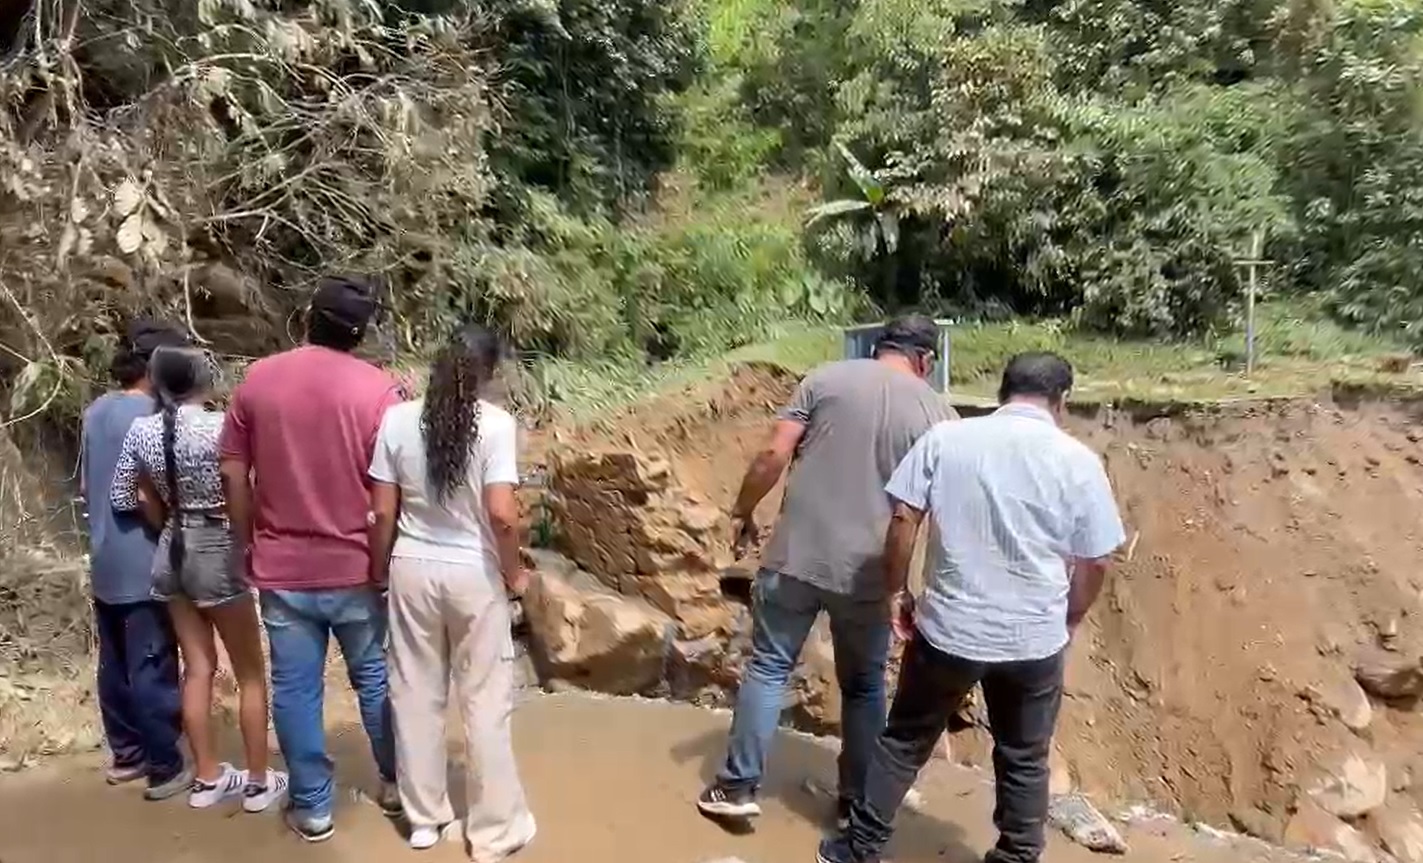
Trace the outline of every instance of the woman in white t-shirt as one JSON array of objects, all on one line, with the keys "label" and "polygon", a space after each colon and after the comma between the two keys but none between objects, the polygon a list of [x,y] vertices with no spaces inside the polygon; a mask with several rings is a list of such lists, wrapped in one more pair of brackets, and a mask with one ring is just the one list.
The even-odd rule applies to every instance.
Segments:
[{"label": "woman in white t-shirt", "polygon": [[389,687],[395,718],[399,794],[411,826],[410,846],[419,849],[434,847],[455,817],[448,797],[445,722],[447,698],[452,682],[463,717],[468,754],[466,838],[473,860],[497,861],[532,841],[536,829],[516,769],[510,731],[514,692],[509,594],[520,594],[526,582],[518,542],[516,422],[510,414],[480,397],[496,370],[501,350],[497,337],[482,327],[470,325],[460,330],[433,362],[426,398],[390,408],[381,425],[371,468],[374,516],[371,528],[372,577],[378,583],[389,581]]}]

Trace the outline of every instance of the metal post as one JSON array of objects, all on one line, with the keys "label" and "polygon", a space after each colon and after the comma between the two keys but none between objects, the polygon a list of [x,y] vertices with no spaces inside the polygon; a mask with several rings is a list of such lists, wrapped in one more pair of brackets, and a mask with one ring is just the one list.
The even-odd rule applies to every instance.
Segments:
[{"label": "metal post", "polygon": [[1247,292],[1246,347],[1246,377],[1250,376],[1254,371],[1256,360],[1256,326],[1255,315],[1258,287],[1258,267],[1271,265],[1271,261],[1261,259],[1265,235],[1263,231],[1257,230],[1252,233],[1250,258],[1234,260],[1236,266],[1248,267]]},{"label": "metal post", "polygon": [[1258,264],[1261,258],[1263,239],[1263,233],[1257,230],[1252,237],[1251,259],[1249,263],[1247,310],[1247,328],[1246,339],[1247,343],[1246,372],[1247,377],[1253,374],[1255,363],[1255,311],[1257,288],[1257,278]]}]

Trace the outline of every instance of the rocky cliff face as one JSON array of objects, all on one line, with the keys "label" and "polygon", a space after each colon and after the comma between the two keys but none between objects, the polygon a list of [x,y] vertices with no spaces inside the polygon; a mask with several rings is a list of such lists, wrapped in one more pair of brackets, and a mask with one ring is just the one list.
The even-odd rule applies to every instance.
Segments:
[{"label": "rocky cliff face", "polygon": [[681,638],[692,639],[730,631],[736,613],[722,595],[719,573],[733,561],[729,543],[729,521],[723,510],[681,485],[666,458],[626,450],[558,454],[552,462],[550,476],[550,508],[559,532],[559,545],[577,565],[619,594],[640,598],[677,621]]}]

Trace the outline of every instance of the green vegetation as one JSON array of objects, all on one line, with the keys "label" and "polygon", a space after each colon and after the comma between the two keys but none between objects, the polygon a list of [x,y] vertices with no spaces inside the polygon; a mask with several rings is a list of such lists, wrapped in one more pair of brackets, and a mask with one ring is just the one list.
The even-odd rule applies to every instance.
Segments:
[{"label": "green vegetation", "polygon": [[389,285],[383,352],[417,357],[461,319],[487,320],[507,332],[522,351],[521,395],[529,404],[599,405],[731,355],[802,341],[839,322],[912,307],[964,319],[954,375],[971,387],[1002,357],[998,343],[1070,347],[1084,370],[1122,390],[1178,385],[1173,375],[1228,366],[1239,353],[1243,255],[1263,236],[1269,309],[1306,310],[1261,324],[1268,363],[1250,386],[1264,392],[1285,365],[1348,368],[1357,354],[1423,344],[1423,10],[1404,0],[1184,0],[680,0],[20,0],[32,12],[1,38],[9,59],[0,73],[0,241],[0,380],[8,384],[12,420],[46,412],[67,420],[96,385],[123,318],[145,311],[185,320],[220,353],[247,358],[282,345],[312,281],[333,269],[381,273]]},{"label": "green vegetation", "polygon": [[[1021,314],[1060,316],[1087,330],[1162,338],[1196,338],[1239,321],[1242,273],[1235,263],[1263,233],[1275,293],[1319,293],[1339,317],[1389,337],[1423,343],[1423,223],[1415,212],[1423,175],[1420,158],[1423,9],[1405,0],[1272,0],[1147,3],[1136,0],[800,0],[724,0],[719,32],[752,118],[783,133],[777,164],[821,178],[828,201],[854,199],[865,187],[853,160],[869,165],[885,193],[885,203],[815,225],[809,238],[824,271],[852,278],[884,306],[920,305],[977,318]],[[866,231],[872,221],[893,231]]]},{"label": "green vegetation", "polygon": [[563,400],[559,369],[571,363],[630,372],[659,362],[709,356],[766,338],[788,323],[838,321],[861,306],[857,291],[812,269],[800,238],[806,192],[761,170],[777,139],[740,115],[731,79],[710,72],[705,14],[678,0],[407,0],[227,0],[70,3],[66,0],[32,0],[35,12],[14,35],[0,80],[0,158],[4,283],[14,290],[0,317],[0,380],[9,382],[12,417],[48,410],[70,419],[95,387],[125,318],[144,311],[186,321],[221,353],[247,358],[281,346],[313,281],[334,270],[378,273],[389,284],[382,359],[423,352],[462,319],[483,319],[509,333],[543,392],[523,393],[532,401]]},{"label": "green vegetation", "polygon": [[[993,401],[1005,360],[1023,350],[1054,350],[1073,361],[1078,377],[1075,397],[1080,401],[1205,401],[1249,397],[1311,397],[1342,383],[1415,390],[1423,386],[1423,371],[1384,371],[1378,362],[1382,356],[1402,355],[1403,344],[1347,328],[1332,319],[1318,301],[1271,302],[1258,308],[1257,369],[1248,379],[1243,373],[1244,335],[1170,341],[1113,337],[1082,330],[1061,320],[961,324],[951,328],[951,391],[955,397],[987,403]],[[666,364],[653,373],[613,367],[591,369],[569,364],[559,365],[556,374],[571,396],[568,405],[575,418],[591,417],[644,397],[650,389],[671,390],[695,382],[724,376],[731,366],[746,362],[770,362],[802,374],[819,364],[841,358],[843,337],[838,329],[803,325],[790,327],[774,338],[736,350],[715,360]]]}]

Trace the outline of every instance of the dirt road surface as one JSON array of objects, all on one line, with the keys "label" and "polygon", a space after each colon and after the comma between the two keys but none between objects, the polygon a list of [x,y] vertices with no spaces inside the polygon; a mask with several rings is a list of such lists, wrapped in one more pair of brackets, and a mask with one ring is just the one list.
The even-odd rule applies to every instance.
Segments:
[{"label": "dirt road surface", "polygon": [[[748,863],[810,863],[827,805],[803,789],[806,778],[830,781],[834,750],[806,737],[786,735],[779,741],[764,794],[766,813],[751,835],[732,835],[697,815],[692,802],[721,757],[729,716],[680,705],[566,695],[535,696],[523,702],[515,717],[518,754],[540,830],[534,843],[514,859],[519,863],[705,863],[732,856]],[[147,804],[137,787],[109,788],[102,782],[100,755],[67,758],[26,773],[0,779],[0,863],[207,863],[211,861],[305,860],[314,863],[383,863],[407,858],[452,863],[466,858],[455,841],[421,854],[407,849],[397,828],[355,789],[372,787],[373,771],[360,728],[343,722],[333,727],[330,742],[341,782],[335,838],[311,847],[286,832],[276,814],[246,815],[233,805],[195,813],[180,800]],[[922,786],[927,802],[923,814],[904,814],[890,858],[897,863],[976,863],[991,840],[991,790],[980,774],[936,762]],[[1132,849],[1126,863],[1277,861],[1284,856],[1259,844],[1214,839],[1172,822],[1154,821],[1125,829]],[[1050,863],[1089,863],[1095,856],[1054,835],[1046,860]]]}]

